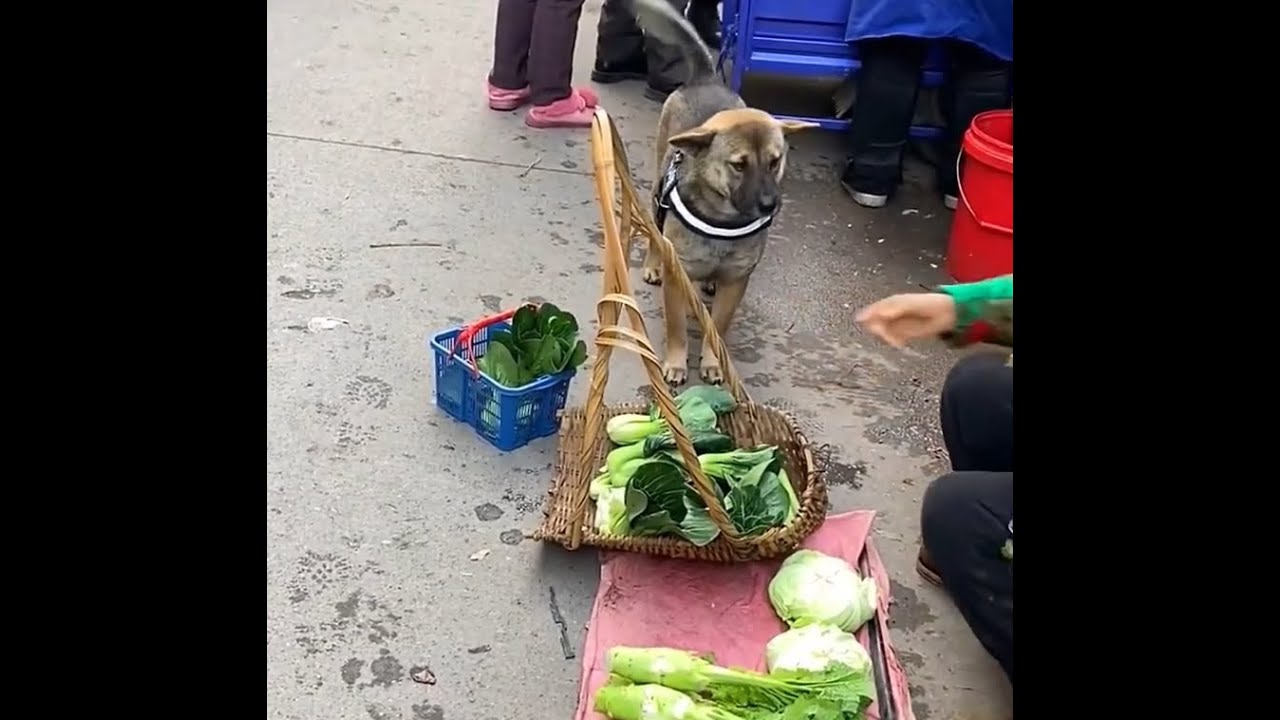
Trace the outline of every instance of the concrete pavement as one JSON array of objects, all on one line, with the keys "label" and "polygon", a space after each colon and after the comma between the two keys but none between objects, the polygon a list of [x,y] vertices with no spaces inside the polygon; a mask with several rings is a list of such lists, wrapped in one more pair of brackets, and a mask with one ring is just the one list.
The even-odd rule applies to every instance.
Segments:
[{"label": "concrete pavement", "polygon": [[[564,659],[548,602],[552,588],[576,649],[597,583],[597,560],[589,550],[572,554],[520,539],[536,525],[550,472],[554,438],[504,456],[434,409],[426,334],[529,298],[549,298],[587,321],[599,292],[599,230],[584,131],[539,131],[485,107],[481,89],[490,58],[493,4],[442,0],[272,0],[268,3],[267,480],[267,717],[285,720],[557,720],[573,716],[580,661]],[[888,208],[873,213],[853,206],[835,183],[840,138],[818,134],[796,138],[782,215],[729,341],[754,397],[792,408],[816,439],[839,448],[831,479],[834,507],[878,509],[877,541],[895,578],[894,640],[908,666],[919,720],[970,716],[1004,718],[1008,689],[941,592],[920,583],[913,571],[920,493],[942,466],[936,416],[936,391],[953,357],[937,347],[894,353],[852,329],[855,309],[878,296],[938,281],[948,215],[929,194],[911,187]],[[647,180],[656,107],[632,84],[597,88],[625,135],[638,179]],[[585,83],[594,47],[599,0],[587,0],[578,41],[578,77]],[[615,360],[610,398],[633,399],[645,379],[636,359]],[[652,328],[659,328],[659,295],[632,278]],[[315,316],[348,321],[329,330],[307,331]],[[569,402],[582,403],[587,383],[577,381]],[[435,686],[410,680],[429,667]]]}]

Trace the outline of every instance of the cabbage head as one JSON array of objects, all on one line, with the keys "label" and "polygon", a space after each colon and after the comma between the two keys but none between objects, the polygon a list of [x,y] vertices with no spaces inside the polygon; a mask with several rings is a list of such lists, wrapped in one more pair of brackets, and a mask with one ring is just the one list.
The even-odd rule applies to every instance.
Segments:
[{"label": "cabbage head", "polygon": [[778,615],[793,629],[825,622],[849,633],[857,630],[873,616],[877,607],[877,590],[874,578],[863,578],[844,560],[810,550],[801,550],[794,553],[784,561],[768,587],[771,603]]},{"label": "cabbage head", "polygon": [[787,631],[774,637],[766,646],[766,659],[770,673],[823,673],[833,664],[839,664],[859,673],[871,673],[871,658],[860,642],[851,634],[843,631],[834,625],[818,623]]}]

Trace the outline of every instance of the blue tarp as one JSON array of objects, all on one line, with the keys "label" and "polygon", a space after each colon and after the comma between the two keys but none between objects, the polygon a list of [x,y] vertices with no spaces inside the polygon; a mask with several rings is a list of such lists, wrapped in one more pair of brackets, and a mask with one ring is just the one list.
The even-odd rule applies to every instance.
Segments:
[{"label": "blue tarp", "polygon": [[1006,61],[1012,61],[1012,0],[852,0],[845,37],[848,42],[893,36],[904,36],[925,39],[949,39],[969,42]]}]

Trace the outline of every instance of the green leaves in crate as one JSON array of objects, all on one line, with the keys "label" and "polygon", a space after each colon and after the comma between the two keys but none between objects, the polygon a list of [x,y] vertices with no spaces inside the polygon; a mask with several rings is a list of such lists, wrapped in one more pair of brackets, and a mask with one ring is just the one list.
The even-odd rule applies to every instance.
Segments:
[{"label": "green leaves in crate", "polygon": [[679,464],[663,456],[645,459],[635,470],[626,486],[625,502],[631,534],[636,536],[677,535],[698,546],[706,546],[720,534],[701,499],[688,488],[684,472]]},{"label": "green leaves in crate", "polygon": [[513,316],[510,329],[493,330],[489,333],[487,351],[477,362],[479,369],[504,387],[517,388],[530,383],[542,376],[553,375],[581,366],[586,361],[587,351],[586,343],[578,339],[579,326],[574,316],[550,303],[543,303],[540,307],[522,306]]}]

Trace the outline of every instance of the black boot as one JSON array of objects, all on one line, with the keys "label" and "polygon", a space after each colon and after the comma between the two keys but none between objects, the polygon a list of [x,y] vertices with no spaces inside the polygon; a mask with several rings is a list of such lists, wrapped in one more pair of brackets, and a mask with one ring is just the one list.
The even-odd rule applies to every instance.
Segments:
[{"label": "black boot", "polygon": [[592,81],[603,84],[610,84],[630,80],[645,80],[648,76],[648,68],[646,59],[644,55],[639,55],[618,63],[608,63],[597,60],[591,73]]},{"label": "black boot", "polygon": [[923,41],[898,37],[860,43],[861,66],[856,78],[857,88],[856,97],[850,116],[848,164],[840,180],[855,202],[866,207],[883,207],[901,182],[901,168],[920,82],[921,70],[927,46]]}]

